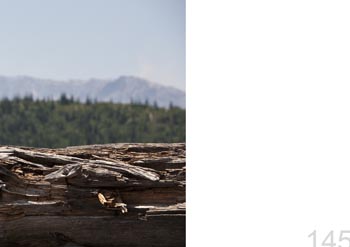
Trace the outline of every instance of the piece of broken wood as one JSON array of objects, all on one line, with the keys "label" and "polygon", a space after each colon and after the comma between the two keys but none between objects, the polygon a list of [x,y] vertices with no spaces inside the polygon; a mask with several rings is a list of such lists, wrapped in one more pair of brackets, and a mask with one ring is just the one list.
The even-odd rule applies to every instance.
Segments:
[{"label": "piece of broken wood", "polygon": [[71,147],[59,149],[49,149],[0,146],[0,246],[185,246],[185,195],[186,175],[185,163],[186,152],[184,143],[170,144],[156,143],[158,144],[114,144]]}]

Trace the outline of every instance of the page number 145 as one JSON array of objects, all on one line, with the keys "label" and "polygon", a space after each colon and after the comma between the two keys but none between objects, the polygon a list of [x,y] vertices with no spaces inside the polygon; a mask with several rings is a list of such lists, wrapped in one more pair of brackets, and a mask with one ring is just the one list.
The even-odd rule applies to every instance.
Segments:
[{"label": "page number 145", "polygon": [[339,234],[335,234],[333,230],[324,236],[317,237],[317,233],[315,229],[311,234],[307,236],[312,239],[312,247],[317,247],[321,246],[330,247],[350,247],[350,232],[349,230],[345,231],[340,231]]}]

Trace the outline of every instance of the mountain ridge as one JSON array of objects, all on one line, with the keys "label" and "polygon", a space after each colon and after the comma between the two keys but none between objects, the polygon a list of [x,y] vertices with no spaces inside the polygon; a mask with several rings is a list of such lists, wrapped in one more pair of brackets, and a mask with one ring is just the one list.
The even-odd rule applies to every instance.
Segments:
[{"label": "mountain ridge", "polygon": [[185,108],[185,92],[179,89],[169,86],[162,85],[136,76],[121,76],[116,79],[99,79],[93,78],[86,80],[59,80],[45,79],[22,75],[20,76],[0,76],[0,98],[7,98],[11,99],[15,97],[22,97],[30,95],[35,99],[49,99],[58,100],[62,93],[84,102],[87,98],[94,99],[99,102],[104,102],[111,101],[116,103],[145,102],[152,104],[156,102],[159,107],[168,107],[170,104],[181,108]]}]

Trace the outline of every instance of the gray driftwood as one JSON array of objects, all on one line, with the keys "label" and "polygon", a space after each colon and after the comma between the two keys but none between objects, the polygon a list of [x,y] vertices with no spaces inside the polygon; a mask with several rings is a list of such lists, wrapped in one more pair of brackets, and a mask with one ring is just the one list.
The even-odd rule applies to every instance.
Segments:
[{"label": "gray driftwood", "polygon": [[44,149],[0,146],[0,246],[185,246],[185,144],[115,144],[72,147],[61,149]]}]

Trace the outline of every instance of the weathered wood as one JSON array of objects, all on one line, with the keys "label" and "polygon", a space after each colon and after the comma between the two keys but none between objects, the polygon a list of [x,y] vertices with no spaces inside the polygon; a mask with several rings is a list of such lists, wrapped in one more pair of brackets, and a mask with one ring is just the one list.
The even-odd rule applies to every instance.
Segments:
[{"label": "weathered wood", "polygon": [[185,246],[185,190],[186,180],[185,143],[176,144],[114,144],[71,147],[60,149],[45,149],[22,147],[0,147],[0,246]]}]

